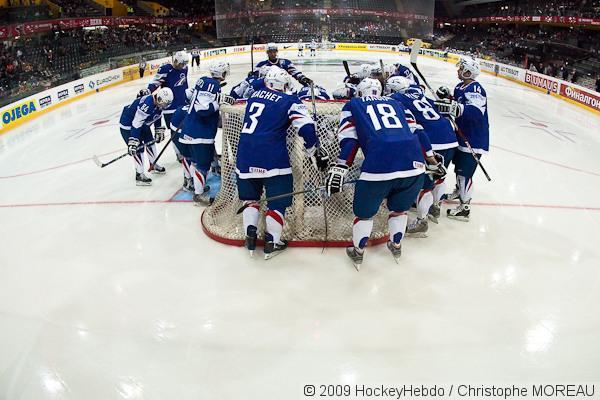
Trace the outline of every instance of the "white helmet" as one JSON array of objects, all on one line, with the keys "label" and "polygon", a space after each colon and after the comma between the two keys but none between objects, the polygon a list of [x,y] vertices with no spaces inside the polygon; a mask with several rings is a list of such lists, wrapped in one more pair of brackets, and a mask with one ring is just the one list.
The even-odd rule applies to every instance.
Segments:
[{"label": "white helmet", "polygon": [[258,74],[259,78],[264,78],[267,74],[271,67],[270,65],[264,65],[259,69]]},{"label": "white helmet", "polygon": [[161,88],[154,94],[155,101],[157,105],[160,109],[166,109],[172,104],[174,97],[172,90],[170,88],[164,87],[165,88]]},{"label": "white helmet", "polygon": [[181,66],[181,68],[184,68],[182,67],[188,64],[189,58],[187,53],[183,51],[179,51],[174,54],[173,59],[174,67],[176,64]]},{"label": "white helmet", "polygon": [[384,65],[384,67],[383,74],[386,79],[390,77],[396,73],[397,67],[393,64],[387,64],[389,65]]},{"label": "white helmet", "polygon": [[395,93],[399,92],[402,93],[411,86],[412,82],[408,78],[401,76],[393,76],[388,79],[386,83],[386,87],[391,93]]},{"label": "white helmet", "polygon": [[[462,66],[463,72],[462,74],[459,73],[461,79],[476,79],[480,72],[480,66],[479,62],[474,59],[470,57],[462,57],[456,65],[459,70]],[[469,72],[470,74],[469,76],[465,76],[465,72]]]},{"label": "white helmet", "polygon": [[212,62],[209,66],[209,71],[212,77],[215,78],[222,79],[226,79],[230,72],[230,65],[228,62],[222,61],[214,61],[216,62]]},{"label": "white helmet", "polygon": [[267,73],[265,77],[265,84],[269,89],[285,92],[287,92],[291,86],[290,75],[284,70],[280,68],[276,67],[271,67]]},{"label": "white helmet", "polygon": [[369,96],[380,96],[382,92],[382,86],[380,81],[376,79],[370,78],[365,78],[357,85],[356,90],[356,94],[358,97]]},{"label": "white helmet", "polygon": [[370,77],[372,68],[374,68],[369,64],[362,64],[360,67],[360,68],[356,75],[360,78],[363,79],[369,77]]},{"label": "white helmet", "polygon": [[266,47],[266,51],[278,51],[278,46],[274,43],[268,43]]}]

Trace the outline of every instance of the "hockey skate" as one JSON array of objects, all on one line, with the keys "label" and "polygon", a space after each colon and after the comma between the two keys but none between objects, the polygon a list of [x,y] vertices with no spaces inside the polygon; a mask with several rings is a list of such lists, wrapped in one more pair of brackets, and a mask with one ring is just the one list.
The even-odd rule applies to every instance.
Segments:
[{"label": "hockey skate", "polygon": [[459,199],[459,189],[456,185],[452,193],[448,194],[445,195],[445,199],[450,201],[454,200]]},{"label": "hockey skate", "polygon": [[400,260],[401,254],[402,244],[400,243],[396,244],[391,241],[387,241],[387,247],[390,251],[396,263],[399,263],[399,258]]},{"label": "hockey skate", "polygon": [[412,222],[408,227],[406,232],[408,236],[418,238],[426,238],[428,229],[428,222],[426,218],[418,218]]},{"label": "hockey skate", "polygon": [[166,169],[158,164],[150,164],[148,171],[154,174],[164,174],[166,173]]},{"label": "hockey skate", "polygon": [[265,242],[263,250],[264,254],[264,260],[268,260],[283,252],[288,246],[288,242],[284,240],[279,243],[275,244],[274,242]]},{"label": "hockey skate", "polygon": [[469,202],[465,203],[461,203],[459,206],[454,209],[447,210],[447,214],[448,218],[449,218],[465,222],[469,222],[470,211],[470,207]]},{"label": "hockey skate", "polygon": [[247,230],[247,233],[245,241],[245,246],[246,248],[249,252],[251,257],[253,257],[255,249],[256,249],[257,235],[257,228],[254,226],[249,226]]},{"label": "hockey skate", "polygon": [[136,185],[139,186],[149,186],[152,184],[152,180],[143,174],[139,173],[136,173]]},{"label": "hockey skate", "polygon": [[207,184],[204,188],[204,192],[201,194],[194,194],[193,197],[193,201],[195,206],[207,206],[211,205],[214,199],[210,198],[209,192],[210,188]]},{"label": "hockey skate", "polygon": [[356,270],[359,271],[363,261],[364,257],[364,251],[360,251],[356,248],[353,246],[351,246],[346,248],[346,253],[347,255],[351,260]]},{"label": "hockey skate", "polygon": [[191,178],[184,178],[184,182],[181,190],[192,193],[194,192],[194,188],[193,179]]},{"label": "hockey skate", "polygon": [[432,205],[429,210],[428,215],[429,220],[436,224],[438,224],[441,213],[441,210],[440,203],[439,202],[432,204]]}]

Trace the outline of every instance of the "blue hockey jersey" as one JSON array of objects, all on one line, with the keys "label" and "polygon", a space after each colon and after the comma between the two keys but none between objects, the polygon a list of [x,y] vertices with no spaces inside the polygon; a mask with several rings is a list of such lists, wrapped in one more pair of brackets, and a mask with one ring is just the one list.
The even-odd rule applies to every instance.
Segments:
[{"label": "blue hockey jersey", "polygon": [[403,65],[398,63],[399,64],[394,64],[396,67],[396,72],[391,76],[400,76],[404,77],[408,79],[414,84],[418,86],[420,86],[420,82],[417,76],[413,73],[409,67]]},{"label": "blue hockey jersey", "polygon": [[162,115],[161,110],[154,103],[153,95],[146,95],[135,100],[129,105],[124,107],[120,119],[120,127],[121,129],[130,131],[130,137],[140,138],[140,131],[144,125],[151,125],[160,126],[160,120]]},{"label": "blue hockey jersey", "polygon": [[285,70],[293,77],[297,80],[299,80],[305,77],[302,72],[298,70],[290,60],[281,58],[278,58],[276,62],[272,62],[269,60],[262,61],[257,64],[253,72],[258,76],[258,71],[264,66],[277,66]]},{"label": "blue hockey jersey", "polygon": [[148,85],[148,89],[152,92],[161,87],[167,87],[171,89],[173,93],[174,99],[170,107],[164,110],[163,113],[168,114],[175,112],[176,109],[186,104],[187,100],[185,91],[188,89],[188,83],[187,79],[188,71],[188,67],[186,66],[182,69],[175,69],[172,64],[163,64],[158,70],[152,82]]},{"label": "blue hockey jersey", "polygon": [[[320,86],[314,86],[315,99],[320,100],[330,100],[330,96],[324,88]],[[297,96],[302,100],[311,100],[312,96],[311,95],[311,91],[310,86],[305,86],[297,92]]]},{"label": "blue hockey jersey", "polygon": [[257,79],[257,78],[253,76],[249,76],[237,85],[232,88],[230,92],[230,96],[234,98],[236,100],[238,100],[246,98],[245,94],[248,89],[253,81]]},{"label": "blue hockey jersey", "polygon": [[297,97],[281,92],[268,89],[263,89],[252,94],[247,103],[243,126],[239,140],[236,167],[236,171],[240,179],[265,178],[292,173],[287,146],[287,130],[291,123],[298,130],[298,134],[304,139],[305,149],[312,149],[319,144],[315,131],[315,125],[306,107]]},{"label": "blue hockey jersey", "polygon": [[191,99],[187,117],[185,119],[181,128],[181,134],[179,142],[189,144],[213,144],[217,132],[219,117],[219,104],[217,100],[217,94],[221,92],[221,87],[220,82],[213,78],[209,77],[203,77],[198,80],[195,86]]},{"label": "blue hockey jersey", "polygon": [[170,122],[170,126],[169,129],[173,132],[178,132],[182,126],[183,123],[188,114],[189,109],[189,105],[185,105],[185,106],[180,107],[174,112]]},{"label": "blue hockey jersey", "polygon": [[395,93],[391,95],[392,98],[402,103],[404,107],[410,110],[414,116],[417,123],[423,127],[432,145],[432,150],[441,150],[458,147],[456,135],[450,121],[439,114],[434,102],[426,97],[422,89],[417,86],[413,86],[403,93]]},{"label": "blue hockey jersey", "polygon": [[[479,82],[474,81],[466,85],[462,83],[458,84],[454,90],[454,98],[459,104],[463,105],[463,110],[461,116],[455,119],[458,127],[466,137],[471,145],[475,153],[482,154],[489,151],[489,125],[487,101],[487,94]],[[466,142],[458,135],[458,142],[459,144],[458,149],[464,152],[469,152]]]},{"label": "blue hockey jersey", "polygon": [[361,148],[365,158],[361,170],[360,179],[368,181],[383,181],[420,175],[425,172],[425,162],[423,152],[432,155],[431,145],[421,126],[417,124],[411,112],[403,107],[401,103],[389,97],[366,96],[361,98],[354,98],[346,103],[342,110],[338,135],[341,150],[338,161],[348,165],[352,164],[359,147]]}]

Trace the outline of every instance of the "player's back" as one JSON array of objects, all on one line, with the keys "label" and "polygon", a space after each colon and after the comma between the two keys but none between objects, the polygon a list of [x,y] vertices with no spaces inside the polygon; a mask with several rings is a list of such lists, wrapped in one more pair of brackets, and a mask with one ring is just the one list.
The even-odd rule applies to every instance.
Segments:
[{"label": "player's back", "polygon": [[135,118],[136,114],[139,108],[143,112],[149,116],[155,113],[156,109],[151,95],[146,95],[135,100],[130,104],[124,107],[120,119],[120,123],[121,127],[129,128]]},{"label": "player's back", "polygon": [[243,126],[239,140],[238,161],[238,169],[243,173],[251,172],[252,167],[266,170],[271,170],[277,168],[289,168],[289,157],[286,144],[287,132],[290,122],[295,104],[301,103],[299,99],[293,96],[266,88],[255,92],[251,95],[247,102]]},{"label": "player's back", "polygon": [[427,134],[432,144],[433,150],[439,150],[457,146],[456,135],[449,121],[438,113],[434,103],[429,99],[425,95],[420,87],[415,86],[410,88],[403,93],[396,93],[390,96],[394,99],[401,102],[405,108],[409,109],[414,116],[417,123],[423,127]]},{"label": "player's back", "polygon": [[[489,123],[487,97],[485,90],[478,81],[473,81],[465,85],[461,83],[456,86],[454,92],[454,99],[465,106],[462,115],[456,119],[456,123],[469,140],[471,145],[477,152],[489,150]],[[459,136],[459,143],[463,148],[465,145],[464,141]]]},{"label": "player's back", "polygon": [[[342,113],[342,120],[347,117],[352,119],[347,122],[355,125],[358,140],[364,154],[365,160],[361,169],[361,176],[373,174],[385,174],[392,177],[413,176],[422,173],[424,166],[424,158],[418,136],[411,131],[404,106],[399,102],[389,97],[367,96],[360,98],[354,98],[344,106]],[[414,123],[409,111],[409,119]],[[339,130],[343,131],[344,122]],[[405,172],[398,174],[399,170]]]},{"label": "player's back", "polygon": [[187,116],[184,120],[181,128],[183,135],[192,138],[214,139],[217,130],[219,118],[219,105],[216,99],[216,94],[221,91],[221,85],[216,79],[209,77],[203,77],[197,81],[191,98]]}]

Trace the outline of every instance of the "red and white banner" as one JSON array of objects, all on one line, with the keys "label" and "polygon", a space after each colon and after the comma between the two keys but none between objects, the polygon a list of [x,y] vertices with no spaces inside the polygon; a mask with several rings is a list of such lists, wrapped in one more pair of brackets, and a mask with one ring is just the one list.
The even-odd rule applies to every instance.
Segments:
[{"label": "red and white banner", "polygon": [[300,15],[308,15],[312,16],[320,14],[334,16],[367,16],[402,19],[408,19],[431,20],[432,16],[407,13],[394,12],[379,10],[358,9],[338,8],[340,9],[328,8],[317,9],[301,8],[291,8],[283,10],[279,9],[265,10],[250,12],[246,11],[215,15],[215,20],[220,20],[255,17],[277,16]]},{"label": "red and white banner", "polygon": [[529,84],[548,91],[555,93],[559,93],[559,89],[560,85],[559,81],[547,76],[529,71],[526,71],[525,76],[525,83]]},{"label": "red and white banner", "polygon": [[596,110],[600,112],[600,97],[597,93],[570,85],[566,83],[562,83],[560,86],[560,95],[566,98],[574,101]]},{"label": "red and white banner", "polygon": [[486,17],[462,18],[440,22],[445,22],[465,24],[472,23],[487,23],[491,22],[500,23],[522,23],[537,22],[549,24],[554,24],[568,26],[600,26],[600,18],[586,18],[571,16],[490,16]]}]

